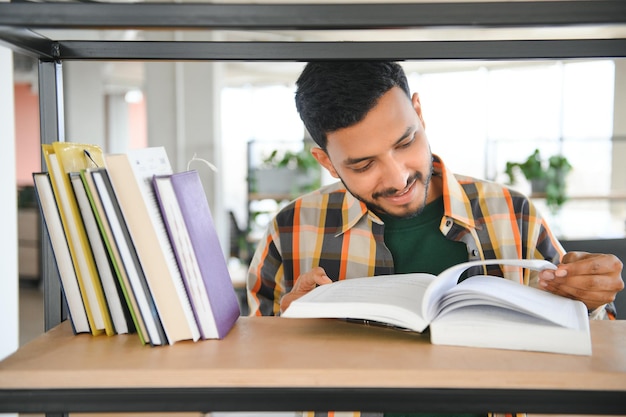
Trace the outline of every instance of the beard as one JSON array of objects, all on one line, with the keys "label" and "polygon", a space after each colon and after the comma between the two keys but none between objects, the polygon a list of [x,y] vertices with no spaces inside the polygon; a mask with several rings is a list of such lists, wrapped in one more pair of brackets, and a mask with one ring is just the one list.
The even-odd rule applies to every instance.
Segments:
[{"label": "beard", "polygon": [[347,190],[356,198],[365,204],[374,213],[387,215],[401,219],[406,219],[415,217],[422,213],[426,205],[428,193],[433,171],[432,162],[426,175],[421,172],[415,172],[408,178],[405,189],[413,185],[417,182],[421,183],[423,185],[424,191],[421,202],[416,209],[409,209],[408,204],[406,207],[407,211],[402,214],[395,214],[388,211],[380,204],[376,201],[380,198],[392,196],[403,190],[394,189],[390,188],[385,190],[374,192],[370,198],[366,198],[352,191],[342,178],[342,181]]}]

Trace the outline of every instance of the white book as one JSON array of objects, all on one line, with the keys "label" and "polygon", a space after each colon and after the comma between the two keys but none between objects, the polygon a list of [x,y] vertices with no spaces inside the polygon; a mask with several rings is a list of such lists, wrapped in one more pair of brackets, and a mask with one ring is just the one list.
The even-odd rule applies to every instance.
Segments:
[{"label": "white book", "polygon": [[77,277],[75,273],[67,240],[63,228],[60,215],[54,195],[49,176],[47,173],[33,173],[34,184],[45,226],[48,231],[52,249],[58,270],[64,295],[67,303],[71,324],[75,333],[87,333],[91,332],[90,327],[80,291]]},{"label": "white book", "polygon": [[533,269],[556,269],[550,262],[539,260],[512,260],[472,261],[453,266],[437,276],[424,273],[401,274],[349,279],[318,287],[304,296],[292,302],[282,316],[289,318],[341,318],[391,326],[422,333],[429,327],[431,343],[435,344],[549,352],[582,355],[591,355],[591,342],[587,309],[584,303],[498,277],[482,275],[470,277],[457,284],[459,277],[467,268],[478,265],[496,264],[516,266]]}]

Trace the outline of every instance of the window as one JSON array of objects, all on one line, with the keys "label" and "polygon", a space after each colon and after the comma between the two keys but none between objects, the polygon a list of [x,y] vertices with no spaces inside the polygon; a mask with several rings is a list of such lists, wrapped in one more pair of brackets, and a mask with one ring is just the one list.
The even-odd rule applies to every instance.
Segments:
[{"label": "window", "polygon": [[[625,231],[626,201],[582,198],[590,196],[604,197],[611,192],[613,117],[615,73],[615,63],[611,60],[589,61],[509,62],[469,69],[444,72],[414,72],[406,67],[411,89],[420,95],[427,131],[433,152],[439,155],[454,172],[502,182],[508,181],[503,171],[507,161],[521,161],[537,147],[545,157],[562,152],[575,167],[568,177],[568,194],[572,197],[556,216],[552,216],[541,199],[535,201],[549,219],[557,234],[569,238],[582,238],[623,236]],[[236,167],[237,173],[226,173],[229,179],[227,200],[239,211],[244,211],[246,201],[245,168],[241,163],[248,140],[302,140],[304,129],[295,109],[293,84],[272,86],[228,88],[223,91],[223,131],[226,167]],[[530,191],[528,184],[515,185],[526,194]]]},{"label": "window", "polygon": [[[505,68],[495,67],[451,72],[410,74],[411,90],[419,92],[428,133],[433,152],[441,156],[449,167],[456,172],[502,182],[509,180],[504,174],[505,161],[522,161],[538,147],[545,157],[562,152],[575,167],[568,177],[568,194],[571,198],[556,215],[552,215],[540,198],[536,203],[548,217],[557,235],[568,238],[609,237],[623,236],[625,231],[626,201],[585,198],[591,196],[606,196],[611,192],[615,63],[610,60],[593,61],[511,64]],[[515,185],[526,194],[530,191],[529,184]]]}]

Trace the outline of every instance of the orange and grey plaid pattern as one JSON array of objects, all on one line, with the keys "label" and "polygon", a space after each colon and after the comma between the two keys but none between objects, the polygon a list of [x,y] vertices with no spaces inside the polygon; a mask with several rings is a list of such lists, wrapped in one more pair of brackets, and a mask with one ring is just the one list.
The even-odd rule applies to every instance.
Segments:
[{"label": "orange and grey plaid pattern", "polygon": [[[394,273],[392,256],[384,243],[384,225],[380,219],[346,190],[342,183],[338,182],[294,200],[277,214],[259,244],[250,266],[247,283],[249,304],[251,315],[279,315],[280,298],[290,290],[299,276],[317,266],[323,267],[330,278],[334,280]],[[467,243],[468,259],[541,258],[557,263],[564,251],[531,201],[522,194],[496,183],[452,174],[439,158],[435,157],[434,172],[444,178],[444,214],[440,227],[446,238]],[[468,271],[469,275],[488,273],[533,286],[537,284],[537,273],[517,268],[491,266],[486,269],[479,268]]]}]

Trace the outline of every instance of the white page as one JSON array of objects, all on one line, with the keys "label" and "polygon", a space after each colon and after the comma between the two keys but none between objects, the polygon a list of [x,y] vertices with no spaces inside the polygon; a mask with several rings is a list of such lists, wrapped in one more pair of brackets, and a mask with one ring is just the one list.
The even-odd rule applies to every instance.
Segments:
[{"label": "white page", "polygon": [[[431,324],[430,329],[431,342],[434,344],[537,351],[583,355],[590,355],[592,351],[591,340],[589,332],[589,320],[585,319],[579,328],[572,329],[553,325],[549,321],[497,307],[485,306],[470,306],[463,309],[458,309],[439,317]],[[586,307],[581,313],[586,317]]]},{"label": "white page", "polygon": [[[418,331],[422,331],[429,325],[421,316],[423,294],[430,283],[434,280],[434,276],[429,274],[398,274],[361,278],[347,279],[330,284],[322,285],[291,303],[290,307],[282,314],[283,317],[340,318],[350,318],[372,320],[388,323]],[[400,316],[405,319],[399,321]]]},{"label": "white page", "polygon": [[545,260],[533,259],[493,259],[485,260],[471,261],[455,265],[443,271],[438,276],[429,286],[424,296],[424,302],[422,306],[422,316],[430,323],[437,313],[437,300],[441,299],[446,291],[457,285],[457,282],[462,273],[467,269],[474,266],[491,265],[509,265],[538,270],[547,269],[556,269],[555,265]]},{"label": "white page", "polygon": [[[467,279],[453,288],[445,295],[441,307],[444,311],[453,309],[472,304],[478,304],[476,300],[485,300],[483,304],[487,304],[509,308],[525,313],[531,316],[538,317],[567,328],[580,328],[580,311],[582,302],[559,296],[548,292],[496,277],[482,276],[475,276]],[[587,320],[586,308],[582,308],[584,310],[583,318]]]}]

